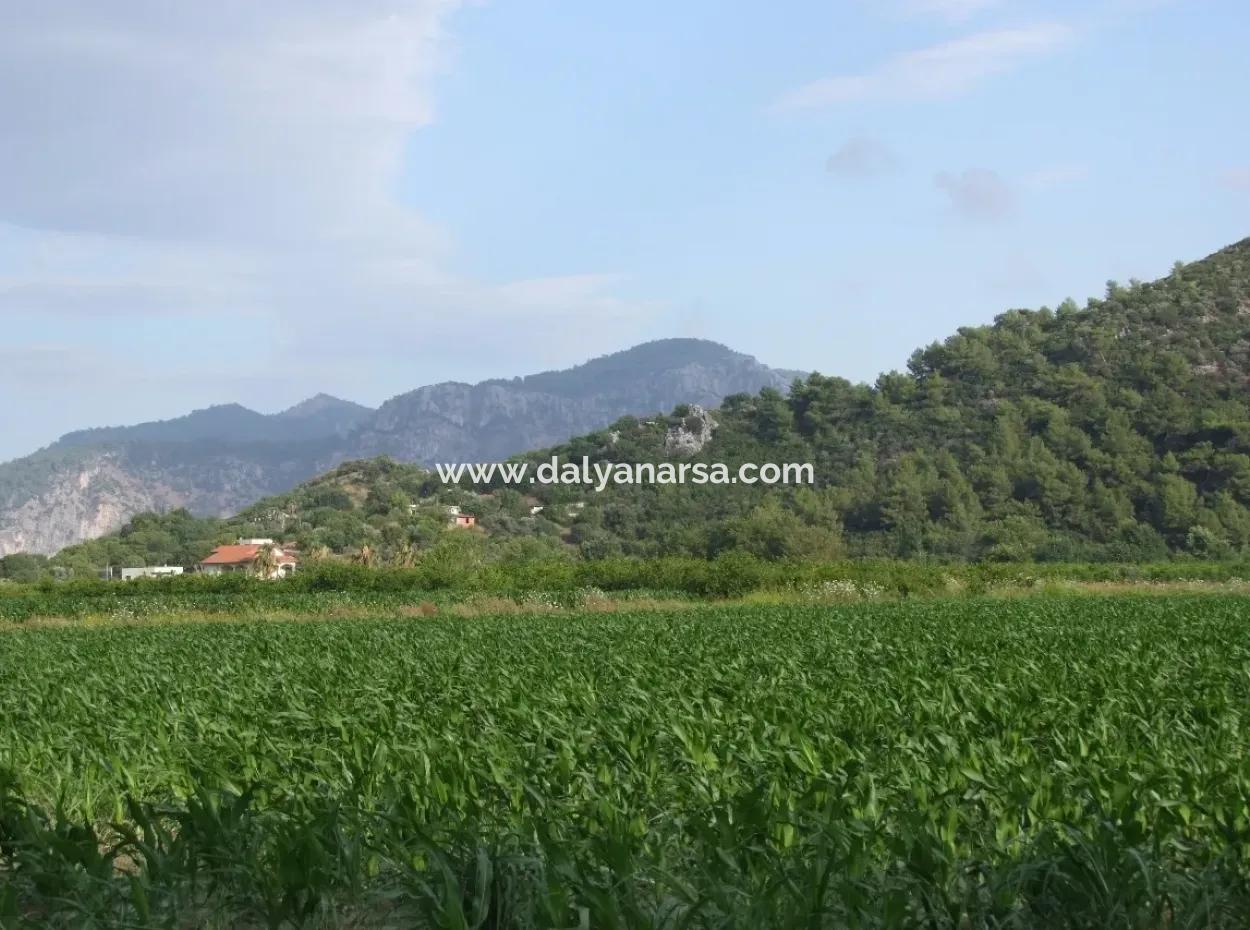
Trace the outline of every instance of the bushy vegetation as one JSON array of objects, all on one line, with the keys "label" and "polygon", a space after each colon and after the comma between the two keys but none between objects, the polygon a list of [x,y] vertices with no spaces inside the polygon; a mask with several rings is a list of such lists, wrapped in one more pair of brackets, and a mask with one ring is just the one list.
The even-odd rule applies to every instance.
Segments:
[{"label": "bushy vegetation", "polygon": [[[307,558],[335,555],[372,565],[408,566],[434,549],[459,548],[467,535],[473,537],[471,547],[498,557],[526,558],[572,554],[560,537],[567,529],[547,518],[530,515],[530,503],[516,490],[487,495],[440,484],[435,474],[383,458],[346,464],[287,493],[267,498],[228,520],[194,517],[185,510],[136,516],[117,533],[67,548],[46,562],[44,574],[53,577],[93,577],[105,566],[195,565],[217,546],[244,537],[270,537],[293,543]],[[448,528],[448,507],[459,506],[476,516],[489,533],[469,533]],[[4,578],[4,560],[0,560],[0,579]]]},{"label": "bushy vegetation", "polygon": [[826,563],[763,559],[734,551],[710,560],[688,557],[577,559],[570,557],[522,558],[495,552],[479,534],[452,533],[445,542],[405,567],[374,566],[338,559],[311,562],[292,577],[274,583],[244,574],[196,575],[117,582],[86,578],[55,583],[46,577],[37,583],[0,585],[0,621],[19,622],[36,618],[157,619],[182,615],[272,612],[321,616],[342,609],[386,609],[432,601],[443,604],[481,598],[544,599],[563,608],[577,607],[587,597],[640,597],[716,600],[756,596],[794,603],[866,599],[973,595],[1075,585],[1117,584],[1133,587],[1185,584],[1226,584],[1237,590],[1250,583],[1250,563],[1199,561],[1140,564],[989,563],[948,565],[886,560],[863,560]]},{"label": "bushy vegetation", "polygon": [[36,582],[45,577],[50,577],[49,561],[46,556],[23,553],[16,553],[0,558],[0,581],[20,583],[29,583]]},{"label": "bushy vegetation", "polygon": [[614,616],[129,628],[103,631],[41,630],[0,635],[0,920],[8,927],[205,927],[372,926],[535,928],[1088,928],[1241,927],[1250,908],[1250,736],[1243,711],[1250,701],[1244,599],[1166,597],[941,601],[832,608],[764,607]]}]

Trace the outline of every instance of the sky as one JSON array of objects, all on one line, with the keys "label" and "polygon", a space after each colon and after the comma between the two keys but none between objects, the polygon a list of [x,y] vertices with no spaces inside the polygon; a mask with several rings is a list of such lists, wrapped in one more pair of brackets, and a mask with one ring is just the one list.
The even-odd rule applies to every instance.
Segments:
[{"label": "sky", "polygon": [[1004,311],[1102,295],[1108,280],[1149,279],[1250,235],[1249,10],[1243,0],[778,0],[772,4],[642,0],[614,4],[543,0],[243,0],[174,4],[159,0],[0,0],[0,461],[27,453],[74,428],[146,421],[230,401],[270,413],[322,391],[372,405],[428,382],[510,376],[570,365],[650,339],[684,335],[713,339],[773,365],[868,381],[903,366],[913,349]]}]

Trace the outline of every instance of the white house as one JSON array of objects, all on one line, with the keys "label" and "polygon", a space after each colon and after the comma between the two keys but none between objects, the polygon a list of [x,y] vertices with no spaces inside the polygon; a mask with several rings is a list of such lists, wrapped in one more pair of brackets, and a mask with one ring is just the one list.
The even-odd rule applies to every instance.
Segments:
[{"label": "white house", "polygon": [[184,574],[183,566],[149,566],[147,567],[111,567],[100,572],[100,576],[106,580],[120,579],[125,581],[153,577],[170,577]]},{"label": "white house", "polygon": [[284,549],[273,544],[272,540],[241,539],[238,544],[221,546],[217,548],[198,565],[200,573],[213,575],[237,572],[257,573],[256,564],[261,551],[267,547],[272,548],[275,566],[267,575],[270,580],[292,575],[298,566],[298,554],[290,549]]}]

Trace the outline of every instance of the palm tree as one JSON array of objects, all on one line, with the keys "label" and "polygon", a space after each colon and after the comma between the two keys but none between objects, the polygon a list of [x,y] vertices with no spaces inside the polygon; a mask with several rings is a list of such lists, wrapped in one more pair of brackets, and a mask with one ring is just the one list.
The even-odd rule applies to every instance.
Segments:
[{"label": "palm tree", "polygon": [[263,545],[258,552],[253,562],[254,571],[261,578],[269,579],[276,575],[279,566],[277,554],[274,545]]},{"label": "palm tree", "polygon": [[392,561],[395,566],[403,568],[412,568],[419,560],[420,556],[418,550],[409,542],[399,547],[394,556]]},{"label": "palm tree", "polygon": [[376,554],[373,548],[365,543],[354,557],[354,561],[358,564],[367,567],[371,567],[375,562],[376,558]]}]

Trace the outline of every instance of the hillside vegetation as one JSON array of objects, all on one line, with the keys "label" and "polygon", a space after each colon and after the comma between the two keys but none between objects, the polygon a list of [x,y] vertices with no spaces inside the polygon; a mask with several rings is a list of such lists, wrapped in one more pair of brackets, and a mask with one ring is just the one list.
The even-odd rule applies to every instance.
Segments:
[{"label": "hillside vegetation", "polygon": [[[214,543],[239,535],[273,535],[296,541],[304,550],[366,555],[369,561],[409,564],[445,537],[447,505],[456,504],[479,518],[478,546],[517,555],[682,555],[709,557],[738,549],[761,558],[837,559],[851,557],[1079,561],[1139,561],[1178,557],[1233,558],[1250,552],[1250,244],[1249,239],[1152,283],[1109,284],[1106,298],[1034,311],[1014,310],[914,353],[904,371],[885,374],[872,386],[820,375],[796,380],[787,396],[774,389],[730,396],[712,415],[714,435],[692,458],[706,462],[812,462],[817,480],[813,487],[631,485],[597,491],[581,486],[445,487],[427,470],[383,460],[349,463],[286,494],[266,499],[227,521],[198,521],[181,512],[136,520],[115,536],[64,551],[55,562],[72,571],[108,564],[194,561]],[[524,457],[529,460],[663,461],[667,436],[700,418],[684,405],[666,416],[620,419],[609,428]]]},{"label": "hillside vegetation", "polygon": [[564,370],[471,385],[453,381],[427,386],[396,396],[374,410],[321,394],[278,414],[263,415],[236,404],[219,405],[166,421],[79,431],[30,456],[0,465],[0,556],[17,552],[50,554],[68,545],[119,530],[129,518],[144,512],[184,509],[198,516],[228,516],[270,495],[286,491],[343,462],[381,456],[417,463],[493,460],[555,443],[602,427],[624,414],[664,411],[683,401],[713,406],[732,393],[787,386],[793,373],[772,370],[751,357],[703,339],[668,339],[647,343]]},{"label": "hillside vegetation", "polygon": [[[1153,283],[1109,284],[1106,298],[1079,308],[1069,300],[1056,309],[1005,312],[991,326],[971,327],[913,354],[905,371],[884,375],[872,386],[817,375],[795,385],[788,398],[774,392],[729,398],[717,414],[716,438],[698,454],[705,461],[812,461],[819,486],[780,492],[744,487],[615,487],[592,499],[577,531],[584,551],[708,552],[740,547],[766,556],[844,552],[912,557],[1036,559],[1142,559],[1184,553],[1211,558],[1246,550],[1250,537],[1250,239]],[[618,441],[604,433],[565,445],[560,453],[609,458],[654,456],[660,447],[656,428],[622,424]]]}]

